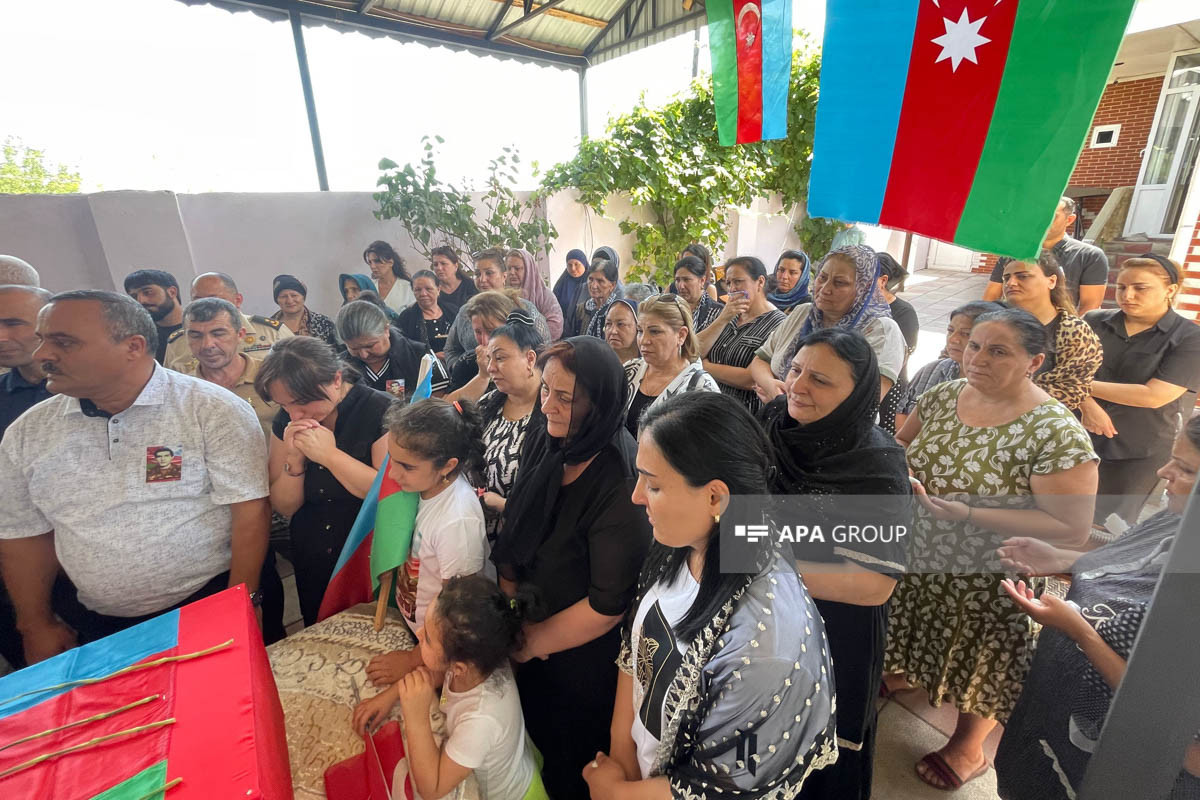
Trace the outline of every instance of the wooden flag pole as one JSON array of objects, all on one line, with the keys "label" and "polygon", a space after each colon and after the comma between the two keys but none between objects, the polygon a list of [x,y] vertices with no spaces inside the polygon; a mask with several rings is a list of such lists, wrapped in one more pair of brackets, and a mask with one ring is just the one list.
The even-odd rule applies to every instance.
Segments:
[{"label": "wooden flag pole", "polygon": [[391,595],[394,576],[394,570],[388,570],[381,578],[380,588],[374,620],[374,630],[377,632],[381,631],[384,625],[386,615],[388,599]]}]

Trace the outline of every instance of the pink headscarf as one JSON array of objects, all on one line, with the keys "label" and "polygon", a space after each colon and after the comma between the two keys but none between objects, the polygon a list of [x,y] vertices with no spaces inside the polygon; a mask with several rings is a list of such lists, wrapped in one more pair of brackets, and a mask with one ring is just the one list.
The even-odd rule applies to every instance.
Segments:
[{"label": "pink headscarf", "polygon": [[563,329],[563,314],[558,301],[548,285],[548,277],[536,263],[531,253],[524,249],[515,248],[508,251],[506,258],[515,255],[520,257],[524,264],[524,280],[521,289],[523,297],[531,302],[546,319],[552,341],[556,341],[561,338]]}]

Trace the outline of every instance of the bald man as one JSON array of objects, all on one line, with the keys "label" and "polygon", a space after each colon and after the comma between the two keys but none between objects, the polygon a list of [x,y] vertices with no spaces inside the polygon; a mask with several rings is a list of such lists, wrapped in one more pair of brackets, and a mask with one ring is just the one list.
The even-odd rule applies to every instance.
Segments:
[{"label": "bald man", "polygon": [[[294,333],[278,320],[258,315],[246,316],[241,310],[243,298],[231,276],[218,272],[208,272],[197,276],[192,282],[190,292],[192,300],[214,297],[222,299],[234,305],[239,311],[241,326],[245,332],[238,350],[256,359],[263,359],[277,340],[292,337]],[[163,364],[169,368],[194,374],[195,358],[188,344],[184,330],[179,330],[169,337]]]},{"label": "bald man", "polygon": [[0,285],[0,366],[12,370],[0,376],[0,440],[10,424],[29,408],[50,396],[44,374],[32,356],[38,345],[36,326],[38,313],[51,297],[49,292],[32,285]]},{"label": "bald man", "polygon": [[20,285],[36,287],[40,287],[40,277],[37,271],[28,263],[17,257],[9,255],[0,255],[0,285]]}]

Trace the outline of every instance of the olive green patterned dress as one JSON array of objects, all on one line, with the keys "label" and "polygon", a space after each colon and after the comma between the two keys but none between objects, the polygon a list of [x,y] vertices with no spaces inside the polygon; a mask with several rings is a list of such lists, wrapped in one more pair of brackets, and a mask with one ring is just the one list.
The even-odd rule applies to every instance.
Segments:
[{"label": "olive green patterned dress", "polygon": [[[912,683],[925,689],[935,707],[950,699],[960,711],[1004,721],[1014,707],[1033,656],[1037,627],[1007,596],[999,584],[1005,576],[994,552],[1005,536],[969,524],[936,520],[920,509],[910,547],[910,572],[900,580],[891,600],[885,670],[890,673],[904,673]],[[931,495],[968,502],[977,507],[1032,508],[1030,477],[1053,474],[1096,459],[1088,433],[1058,400],[1047,400],[1008,424],[991,427],[968,427],[957,416],[957,400],[967,381],[961,379],[937,385],[921,396],[916,409],[923,427],[907,450],[909,466]]]}]

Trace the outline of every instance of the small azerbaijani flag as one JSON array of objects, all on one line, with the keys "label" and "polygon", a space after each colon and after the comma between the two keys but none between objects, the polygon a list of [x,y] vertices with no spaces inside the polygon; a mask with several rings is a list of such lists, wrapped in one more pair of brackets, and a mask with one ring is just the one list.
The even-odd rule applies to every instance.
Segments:
[{"label": "small azerbaijani flag", "polygon": [[787,112],[792,60],[791,0],[709,0],[706,4],[719,143],[723,146],[782,138],[787,136]]},{"label": "small azerbaijani flag", "polygon": [[828,0],[808,206],[810,216],[852,220],[906,230],[978,250],[1022,258],[1034,257],[1082,146],[1129,19],[1135,0]]},{"label": "small azerbaijani flag", "polygon": [[[404,564],[408,557],[415,525],[418,497],[416,493],[404,492],[389,475],[389,459],[385,458],[355,520],[329,582],[318,613],[318,620],[323,620],[354,605],[372,601],[379,587],[380,576]],[[435,355],[427,355],[422,359],[417,388],[409,401],[413,402],[431,397]]]}]

